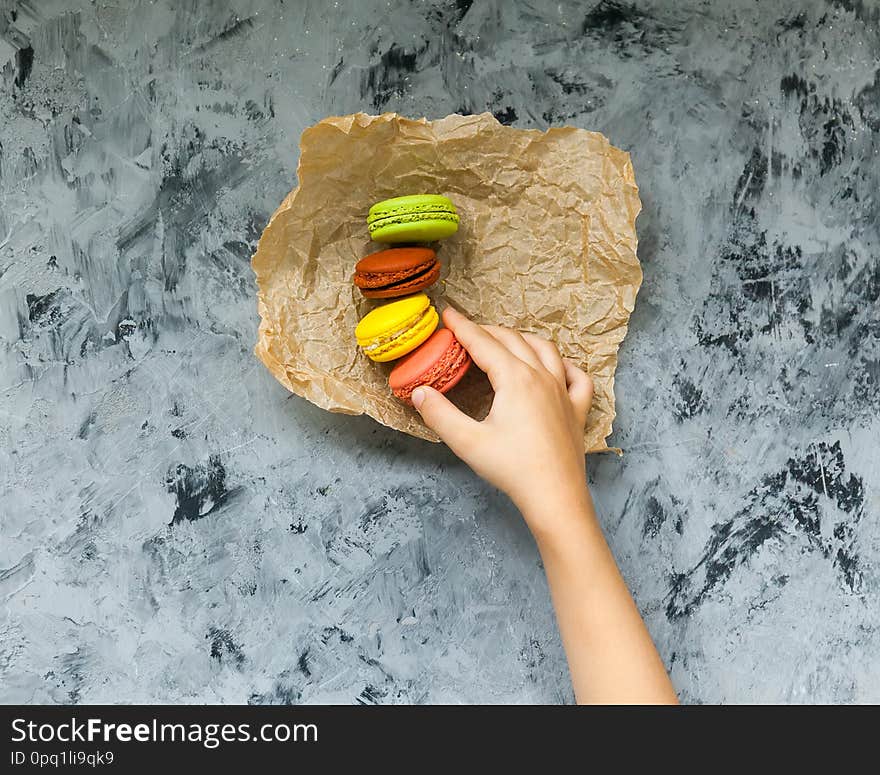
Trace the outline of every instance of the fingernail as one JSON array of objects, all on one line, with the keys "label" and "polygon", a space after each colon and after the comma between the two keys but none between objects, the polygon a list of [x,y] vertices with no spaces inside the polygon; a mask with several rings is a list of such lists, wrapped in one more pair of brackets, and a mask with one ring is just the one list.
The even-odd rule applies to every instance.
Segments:
[{"label": "fingernail", "polygon": [[418,410],[425,399],[426,395],[426,391],[422,387],[418,387],[413,391],[412,396],[412,402],[416,409]]}]

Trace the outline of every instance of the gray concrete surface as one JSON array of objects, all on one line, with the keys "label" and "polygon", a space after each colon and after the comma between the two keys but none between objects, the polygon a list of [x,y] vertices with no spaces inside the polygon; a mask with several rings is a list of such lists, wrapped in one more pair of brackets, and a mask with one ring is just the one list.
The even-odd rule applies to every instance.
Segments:
[{"label": "gray concrete surface", "polygon": [[285,392],[252,356],[257,320],[249,259],[265,220],[294,183],[300,130],[327,114],[395,110],[413,117],[488,110],[517,127],[568,124],[599,130],[632,154],[645,208],[638,223],[645,280],[618,371],[616,442],[627,454],[589,460],[593,490],[607,534],[683,699],[701,702],[880,701],[878,415],[880,404],[880,216],[880,14],[876,3],[851,0],[595,3],[482,0],[450,2],[58,2],[5,2],[0,8],[0,694],[2,702],[555,703],[573,699],[538,557],[514,509],[442,448],[397,435],[366,419],[332,416]]}]

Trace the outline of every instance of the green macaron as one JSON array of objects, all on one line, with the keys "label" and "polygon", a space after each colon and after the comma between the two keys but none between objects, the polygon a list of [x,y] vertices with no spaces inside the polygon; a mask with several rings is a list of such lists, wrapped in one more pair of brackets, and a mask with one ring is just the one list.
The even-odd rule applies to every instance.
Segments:
[{"label": "green macaron", "polygon": [[445,238],[455,233],[458,229],[459,217],[453,204],[446,196],[421,194],[396,197],[379,202],[371,207],[367,219],[367,223],[371,240],[382,243],[431,242]]}]

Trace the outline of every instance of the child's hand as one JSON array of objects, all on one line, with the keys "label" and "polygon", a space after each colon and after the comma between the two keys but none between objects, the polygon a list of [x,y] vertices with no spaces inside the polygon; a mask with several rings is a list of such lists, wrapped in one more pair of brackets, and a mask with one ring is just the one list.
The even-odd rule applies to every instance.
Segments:
[{"label": "child's hand", "polygon": [[491,381],[495,395],[489,416],[480,423],[465,415],[435,389],[425,387],[414,390],[413,402],[425,421],[476,473],[508,494],[521,511],[537,539],[559,532],[558,520],[564,520],[587,496],[585,477],[583,431],[592,398],[592,380],[574,364],[562,358],[554,344],[539,337],[498,327],[477,325],[450,307],[443,312],[443,320]]}]

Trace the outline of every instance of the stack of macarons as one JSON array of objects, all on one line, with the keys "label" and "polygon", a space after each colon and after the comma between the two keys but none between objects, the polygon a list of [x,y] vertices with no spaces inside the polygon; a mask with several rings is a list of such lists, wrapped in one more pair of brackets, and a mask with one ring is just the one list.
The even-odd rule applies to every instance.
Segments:
[{"label": "stack of macarons", "polygon": [[372,254],[358,262],[355,268],[354,282],[366,299],[397,299],[374,309],[361,319],[355,333],[358,344],[369,358],[379,363],[403,358],[390,373],[389,384],[394,394],[406,403],[410,403],[413,389],[426,384],[444,393],[457,385],[471,364],[468,354],[448,329],[437,330],[439,317],[428,296],[421,292],[439,280],[440,267],[435,250],[424,245],[454,234],[458,230],[459,217],[452,202],[445,196],[423,194],[397,197],[380,202],[370,207],[367,223],[372,241],[394,245]]}]

